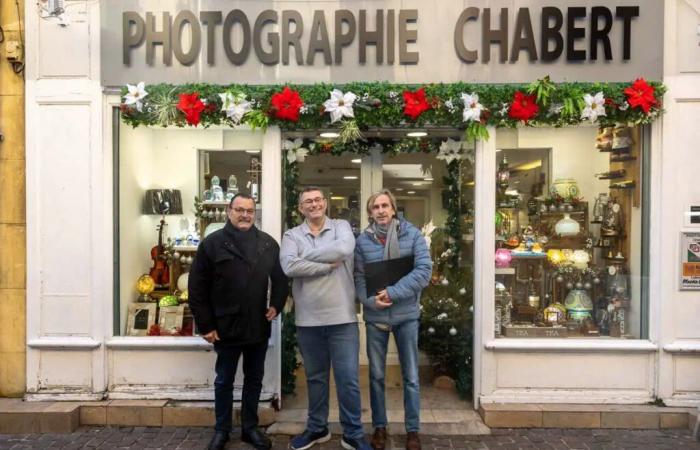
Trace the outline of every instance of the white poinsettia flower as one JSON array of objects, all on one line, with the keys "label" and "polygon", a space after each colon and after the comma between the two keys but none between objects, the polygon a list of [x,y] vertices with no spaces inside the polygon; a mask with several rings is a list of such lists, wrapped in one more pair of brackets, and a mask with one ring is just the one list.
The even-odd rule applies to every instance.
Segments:
[{"label": "white poinsettia flower", "polygon": [[463,158],[462,149],[462,141],[456,141],[450,138],[449,138],[441,144],[437,158],[443,160],[447,163],[445,164],[450,164],[454,160],[458,160]]},{"label": "white poinsettia flower", "polygon": [[605,107],[605,99],[602,92],[599,92],[592,96],[588,93],[584,95],[585,108],[582,111],[581,115],[581,119],[588,119],[592,122],[595,122],[599,116],[606,116]]},{"label": "white poinsettia flower", "polygon": [[126,84],[128,92],[124,97],[124,105],[135,105],[136,109],[141,113],[143,106],[142,100],[149,94],[145,89],[145,82],[140,82],[136,85]]},{"label": "white poinsettia flower", "polygon": [[329,99],[325,101],[323,105],[326,111],[330,113],[331,119],[331,123],[334,123],[344,117],[354,117],[353,104],[357,96],[351,92],[344,93],[338,89],[334,89],[331,93]]},{"label": "white poinsettia flower", "polygon": [[483,105],[479,103],[479,99],[478,94],[474,93],[470,94],[462,93],[461,97],[464,104],[463,117],[463,121],[480,121],[481,117],[482,110],[484,109]]},{"label": "white poinsettia flower", "polygon": [[252,110],[252,106],[251,102],[247,101],[245,94],[234,94],[230,92],[218,94],[222,102],[222,109],[226,114],[235,124],[239,124],[245,114]]},{"label": "white poinsettia flower", "polygon": [[305,156],[309,153],[308,149],[302,148],[298,148],[296,149],[291,149],[287,151],[287,158],[290,163],[300,162],[304,162]]},{"label": "white poinsettia flower", "polygon": [[294,140],[285,140],[283,143],[283,149],[287,151],[287,159],[290,163],[303,162],[305,157],[309,153],[309,149],[303,148],[303,138],[298,138]]},{"label": "white poinsettia flower", "polygon": [[283,142],[282,146],[284,150],[291,150],[299,148],[303,145],[303,140],[302,138],[298,138],[293,140],[288,139]]}]

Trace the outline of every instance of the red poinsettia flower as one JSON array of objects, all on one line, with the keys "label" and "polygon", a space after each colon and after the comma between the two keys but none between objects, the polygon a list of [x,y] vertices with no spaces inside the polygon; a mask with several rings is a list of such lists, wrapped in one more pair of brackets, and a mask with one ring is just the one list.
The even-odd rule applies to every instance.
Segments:
[{"label": "red poinsettia flower", "polygon": [[510,118],[527,122],[536,116],[539,110],[539,107],[536,102],[536,95],[527,95],[520,91],[516,91],[509,109],[508,114]]},{"label": "red poinsettia flower", "polygon": [[656,105],[657,101],[654,94],[655,88],[649,85],[643,78],[639,78],[629,87],[624,90],[624,92],[627,97],[627,101],[632,108],[641,108],[647,115],[652,107]]},{"label": "red poinsettia flower", "polygon": [[403,91],[404,107],[404,114],[415,120],[424,112],[431,108],[426,99],[424,88],[421,88],[414,92],[408,91]]},{"label": "red poinsettia flower", "polygon": [[299,119],[300,110],[304,103],[298,92],[290,89],[289,87],[285,86],[282,92],[273,94],[271,98],[271,103],[274,116],[279,119],[297,122]]},{"label": "red poinsettia flower", "polygon": [[200,100],[198,91],[190,94],[184,93],[179,94],[179,101],[176,108],[183,113],[188,124],[197,126],[200,122],[200,116],[205,107],[204,103]]}]

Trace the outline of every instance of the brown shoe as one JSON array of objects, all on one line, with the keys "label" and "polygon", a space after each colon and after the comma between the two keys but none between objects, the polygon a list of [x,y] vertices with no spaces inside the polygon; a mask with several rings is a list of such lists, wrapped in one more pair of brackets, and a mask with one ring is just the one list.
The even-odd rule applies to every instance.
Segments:
[{"label": "brown shoe", "polygon": [[418,432],[407,432],[406,441],[406,450],[421,450],[421,445],[419,437]]},{"label": "brown shoe", "polygon": [[379,428],[375,428],[374,433],[371,440],[371,445],[374,450],[384,450],[386,445],[387,435],[386,428],[382,427],[377,427]]}]

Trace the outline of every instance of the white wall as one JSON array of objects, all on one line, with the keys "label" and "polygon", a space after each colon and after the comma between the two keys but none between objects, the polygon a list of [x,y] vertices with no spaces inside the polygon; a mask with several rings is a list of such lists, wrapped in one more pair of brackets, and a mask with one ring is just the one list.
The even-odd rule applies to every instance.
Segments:
[{"label": "white wall", "polygon": [[700,405],[700,293],[696,291],[679,291],[679,247],[680,231],[687,228],[683,225],[688,204],[700,204],[700,185],[696,182],[697,178],[700,107],[700,48],[696,31],[700,18],[700,9],[695,1],[674,0],[666,3],[664,61],[665,83],[668,88],[664,101],[666,113],[663,119],[663,133],[655,137],[663,143],[662,153],[655,155],[653,178],[661,193],[654,198],[654,212],[652,227],[656,257],[651,260],[651,272],[657,274],[652,293],[656,299],[652,315],[652,332],[657,335],[663,350],[660,354],[659,369],[659,396],[669,405]]}]

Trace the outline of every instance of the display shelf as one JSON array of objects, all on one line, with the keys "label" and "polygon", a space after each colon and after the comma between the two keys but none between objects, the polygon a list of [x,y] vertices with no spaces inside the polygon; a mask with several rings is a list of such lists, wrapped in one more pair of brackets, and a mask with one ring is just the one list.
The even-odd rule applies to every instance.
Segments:
[{"label": "display shelf", "polygon": [[179,252],[196,252],[198,247],[197,245],[174,245],[172,250]]},{"label": "display shelf", "polygon": [[225,200],[223,201],[203,201],[201,202],[202,206],[207,207],[228,207],[230,202]]},{"label": "display shelf", "polygon": [[622,258],[610,257],[604,256],[603,259],[607,261],[618,263],[623,263],[627,262],[627,258]]},{"label": "display shelf", "polygon": [[610,184],[609,189],[624,190],[632,190],[636,188],[636,184],[635,181],[623,184]]},{"label": "display shelf", "polygon": [[634,161],[638,158],[635,156],[624,156],[626,157],[614,158],[611,157],[610,162],[612,163],[621,162]]}]

